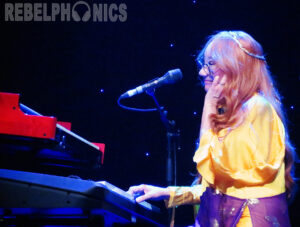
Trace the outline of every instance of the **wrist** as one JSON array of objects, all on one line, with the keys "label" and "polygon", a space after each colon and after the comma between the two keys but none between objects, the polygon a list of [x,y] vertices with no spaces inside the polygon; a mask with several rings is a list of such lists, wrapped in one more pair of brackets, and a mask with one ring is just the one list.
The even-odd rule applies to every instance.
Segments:
[{"label": "wrist", "polygon": [[163,193],[163,198],[168,200],[170,197],[171,193],[171,189],[169,187],[165,187],[167,188],[164,188]]}]

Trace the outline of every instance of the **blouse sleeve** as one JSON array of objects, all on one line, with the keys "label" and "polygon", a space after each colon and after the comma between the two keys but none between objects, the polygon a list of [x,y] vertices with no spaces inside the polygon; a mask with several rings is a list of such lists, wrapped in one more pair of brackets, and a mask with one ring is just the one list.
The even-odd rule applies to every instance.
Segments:
[{"label": "blouse sleeve", "polygon": [[188,204],[195,204],[200,203],[200,198],[206,188],[205,185],[200,184],[202,185],[196,185],[188,187],[189,186],[169,186],[170,192],[170,198],[167,200],[165,200],[166,207],[169,208],[176,206]]},{"label": "blouse sleeve", "polygon": [[194,156],[194,160],[197,164],[197,168],[199,172],[209,183],[214,185],[219,184],[232,184],[238,187],[257,185],[262,185],[271,182],[275,177],[283,161],[285,153],[284,134],[284,127],[274,108],[263,98],[257,98],[251,107],[244,123],[238,127],[232,130],[228,129],[224,140],[219,140],[220,138],[210,130],[204,133],[201,138],[199,147]]}]

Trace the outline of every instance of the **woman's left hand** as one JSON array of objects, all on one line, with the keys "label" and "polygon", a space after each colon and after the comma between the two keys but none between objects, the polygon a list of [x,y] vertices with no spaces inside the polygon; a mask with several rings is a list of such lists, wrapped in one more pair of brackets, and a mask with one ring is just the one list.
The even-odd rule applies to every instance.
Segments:
[{"label": "woman's left hand", "polygon": [[226,75],[221,76],[223,77],[217,76],[215,77],[213,82],[210,88],[209,88],[205,97],[205,103],[208,104],[216,104],[219,99],[222,98],[222,92],[224,88],[226,81]]},{"label": "woman's left hand", "polygon": [[217,76],[215,77],[213,82],[210,88],[209,88],[205,97],[204,105],[202,115],[201,127],[200,134],[200,138],[202,134],[202,133],[211,128],[210,122],[209,119],[210,114],[216,114],[217,112],[217,104],[218,100],[222,98],[222,94],[226,80],[226,75],[221,76],[223,77]]}]

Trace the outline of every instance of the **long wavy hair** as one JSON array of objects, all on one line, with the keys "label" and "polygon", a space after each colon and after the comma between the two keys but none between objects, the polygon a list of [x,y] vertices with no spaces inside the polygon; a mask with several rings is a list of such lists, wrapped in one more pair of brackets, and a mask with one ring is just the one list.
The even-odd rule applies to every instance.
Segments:
[{"label": "long wavy hair", "polygon": [[[223,71],[227,78],[226,84],[223,90],[223,98],[218,101],[218,108],[223,109],[222,114],[211,114],[210,119],[213,131],[218,132],[222,129],[232,126],[238,121],[238,112],[243,104],[251,98],[256,93],[262,94],[274,108],[281,119],[286,129],[285,138],[285,185],[288,198],[291,198],[293,185],[294,185],[293,172],[294,156],[295,158],[294,148],[290,142],[286,123],[280,96],[275,86],[268,68],[266,61],[250,55],[248,53],[263,57],[263,50],[260,44],[248,34],[242,31],[222,31],[210,37],[205,46],[196,59],[199,61],[203,59],[205,54],[211,57],[216,63],[217,67]],[[210,44],[209,53],[206,53],[207,48]],[[242,45],[238,46],[238,41]],[[242,51],[242,48],[247,49]]]}]

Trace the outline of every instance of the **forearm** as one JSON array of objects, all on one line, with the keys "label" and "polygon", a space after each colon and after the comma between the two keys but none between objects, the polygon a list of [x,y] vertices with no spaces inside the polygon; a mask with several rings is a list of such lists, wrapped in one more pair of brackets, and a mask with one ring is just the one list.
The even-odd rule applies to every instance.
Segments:
[{"label": "forearm", "polygon": [[203,108],[201,123],[200,134],[200,138],[207,130],[211,129],[211,123],[209,117],[211,114],[215,114],[216,112],[216,103],[206,99],[205,100]]}]

